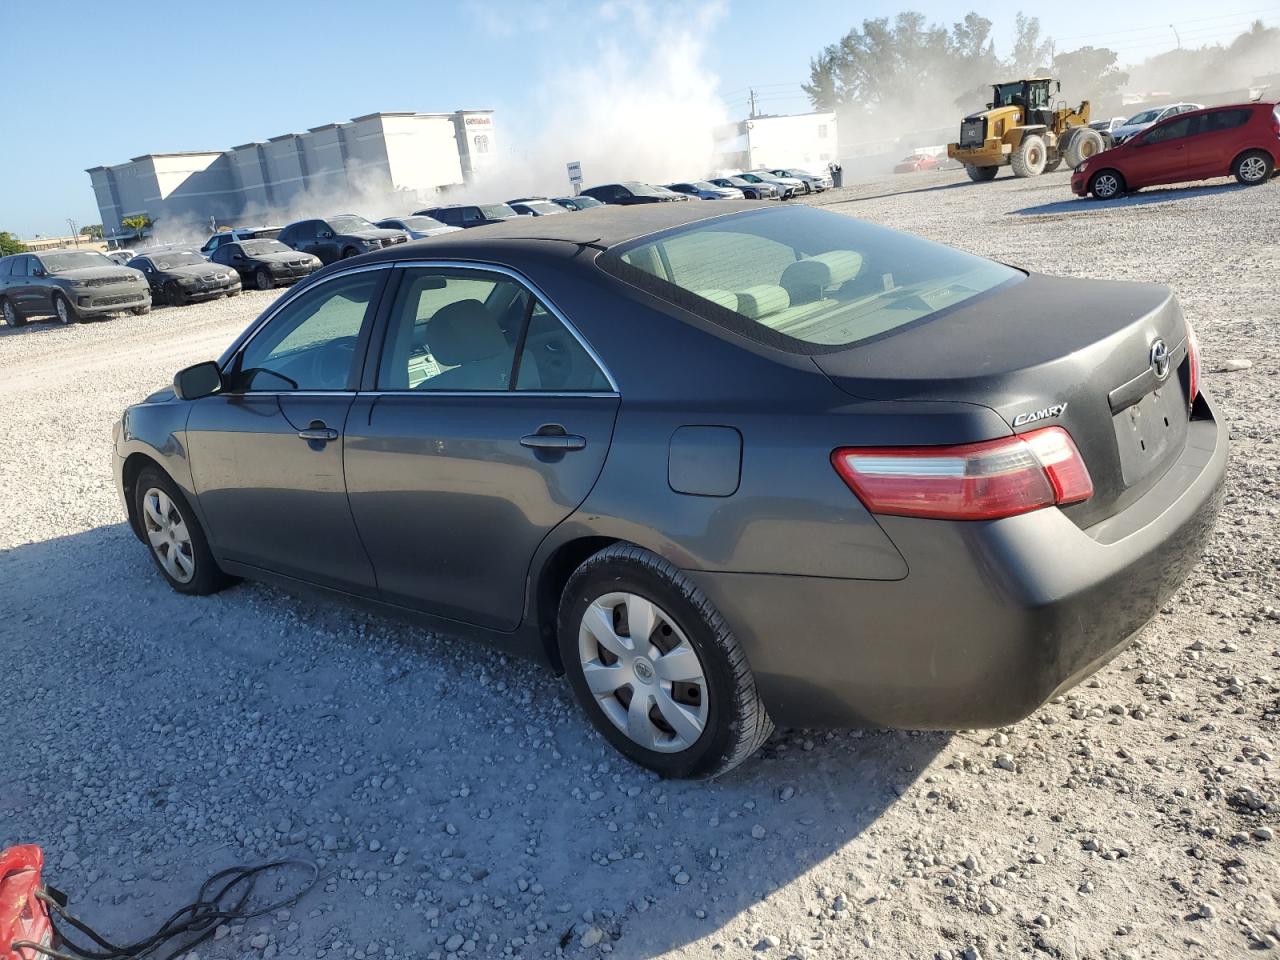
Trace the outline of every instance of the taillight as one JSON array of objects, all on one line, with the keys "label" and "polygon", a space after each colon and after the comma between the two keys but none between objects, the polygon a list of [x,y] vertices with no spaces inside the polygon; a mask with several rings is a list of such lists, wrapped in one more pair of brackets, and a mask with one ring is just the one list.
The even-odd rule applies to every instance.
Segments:
[{"label": "taillight", "polygon": [[1060,427],[1046,427],[1017,436],[963,445],[872,448],[840,448],[831,457],[836,471],[871,512],[877,514],[959,520],[988,520],[1017,515],[1044,507],[1078,502],[1092,497],[1093,489],[1088,470],[1069,434]]},{"label": "taillight", "polygon": [[1187,354],[1189,370],[1188,383],[1188,398],[1189,406],[1193,405],[1198,395],[1201,375],[1200,364],[1200,349],[1197,337],[1190,323],[1186,321],[1186,334]]}]

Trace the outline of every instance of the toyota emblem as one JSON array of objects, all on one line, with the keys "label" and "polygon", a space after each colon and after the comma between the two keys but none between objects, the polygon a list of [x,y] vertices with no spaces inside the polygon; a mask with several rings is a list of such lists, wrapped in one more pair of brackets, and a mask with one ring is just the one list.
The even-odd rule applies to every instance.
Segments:
[{"label": "toyota emblem", "polygon": [[1158,381],[1163,381],[1168,377],[1170,366],[1169,352],[1166,344],[1163,339],[1157,338],[1152,343],[1150,349],[1150,366]]}]

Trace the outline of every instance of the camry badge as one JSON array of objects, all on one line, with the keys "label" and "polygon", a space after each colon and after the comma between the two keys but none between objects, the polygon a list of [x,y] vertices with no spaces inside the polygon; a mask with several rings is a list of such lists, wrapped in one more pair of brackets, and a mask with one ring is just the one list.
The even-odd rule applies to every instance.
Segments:
[{"label": "camry badge", "polygon": [[1033,411],[1024,412],[1014,417],[1012,426],[1017,427],[1047,419],[1060,417],[1065,411],[1068,404],[1064,402]]},{"label": "camry badge", "polygon": [[1151,343],[1149,358],[1150,366],[1158,381],[1162,381],[1167,378],[1170,368],[1169,352],[1166,344],[1161,338],[1157,338]]}]

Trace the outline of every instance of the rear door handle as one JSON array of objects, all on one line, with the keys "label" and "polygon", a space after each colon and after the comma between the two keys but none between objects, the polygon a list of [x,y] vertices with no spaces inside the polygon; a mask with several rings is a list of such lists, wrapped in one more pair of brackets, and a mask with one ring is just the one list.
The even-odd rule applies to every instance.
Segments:
[{"label": "rear door handle", "polygon": [[519,442],[523,446],[529,448],[557,451],[580,450],[586,447],[586,438],[578,435],[537,433],[521,437]]}]

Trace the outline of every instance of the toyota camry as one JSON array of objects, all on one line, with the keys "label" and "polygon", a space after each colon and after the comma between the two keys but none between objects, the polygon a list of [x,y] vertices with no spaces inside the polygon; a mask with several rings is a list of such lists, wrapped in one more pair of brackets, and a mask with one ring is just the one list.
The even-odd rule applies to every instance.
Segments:
[{"label": "toyota camry", "polygon": [[219,358],[179,371],[172,386],[127,409],[115,432],[115,478],[133,529],[162,576],[181,594],[211,594],[240,577],[324,589],[415,618],[435,629],[539,656],[565,675],[591,721],[622,754],[666,776],[715,776],[747,758],[777,725],[948,729],[1010,725],[1105,664],[1151,617],[1197,562],[1215,520],[1227,455],[1227,432],[1200,387],[1196,339],[1171,291],[1156,284],[1069,280],[1034,274],[830,212],[745,201],[596,208],[571,217],[521,218],[374,252],[327,267],[279,298]]}]

